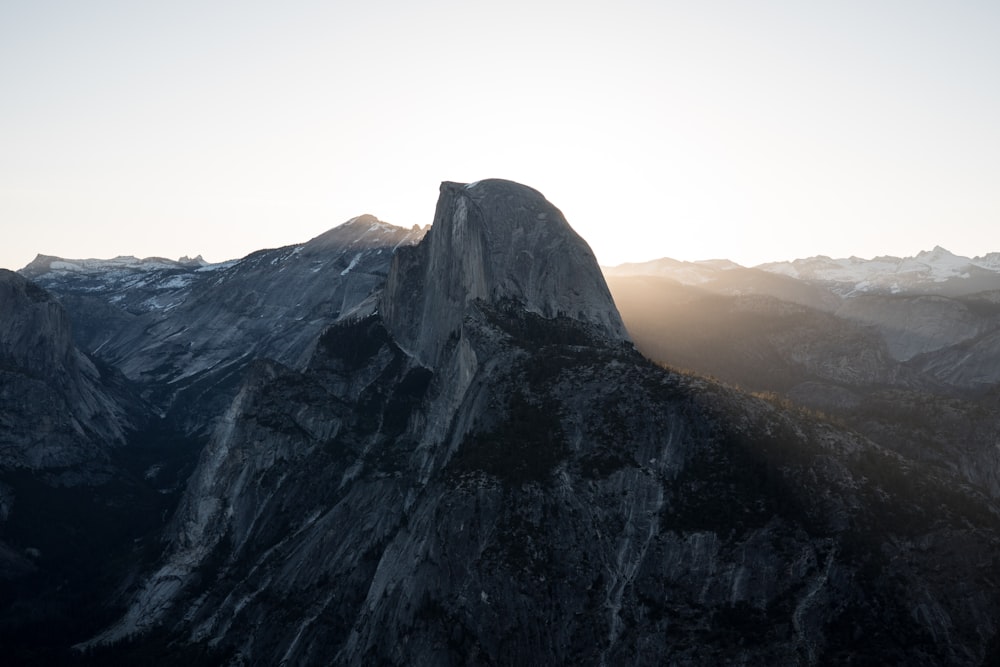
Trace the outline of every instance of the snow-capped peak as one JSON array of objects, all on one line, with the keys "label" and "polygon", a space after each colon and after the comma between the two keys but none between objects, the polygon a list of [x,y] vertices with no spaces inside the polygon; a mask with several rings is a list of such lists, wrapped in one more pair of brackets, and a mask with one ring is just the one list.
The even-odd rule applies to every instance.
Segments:
[{"label": "snow-capped peak", "polygon": [[926,256],[956,256],[946,249],[939,245],[935,245],[933,249],[929,251],[922,251],[917,254],[917,258],[922,258]]},{"label": "snow-capped peak", "polygon": [[912,257],[879,256],[869,260],[856,257],[834,259],[824,256],[819,256],[791,261],[763,264],[755,268],[801,279],[833,284],[834,290],[844,295],[875,291],[887,291],[893,293],[905,291],[933,289],[938,285],[955,280],[966,281],[974,275],[986,271],[1000,274],[1000,253],[993,253],[982,258],[973,259],[955,254],[940,246],[936,246],[931,250],[925,250]]},{"label": "snow-capped peak", "polygon": [[975,265],[986,269],[1000,272],[1000,252],[992,252],[982,256],[976,256],[972,261]]}]

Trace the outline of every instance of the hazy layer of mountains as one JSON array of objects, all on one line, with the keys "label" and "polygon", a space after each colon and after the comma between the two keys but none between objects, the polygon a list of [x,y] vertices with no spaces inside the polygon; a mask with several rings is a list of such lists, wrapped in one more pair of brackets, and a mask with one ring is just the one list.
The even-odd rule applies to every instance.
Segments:
[{"label": "hazy layer of mountains", "polygon": [[849,297],[867,293],[964,295],[997,290],[1000,279],[1000,253],[996,252],[973,258],[955,255],[937,245],[933,250],[920,252],[914,257],[879,256],[870,260],[856,257],[837,259],[821,256],[784,262],[766,263],[750,269],[728,260],[680,261],[667,258],[640,263],[625,264],[605,269],[607,275],[658,275],[691,285],[719,282],[720,272],[731,271],[743,272],[755,270],[788,277],[821,286],[841,296]]},{"label": "hazy layer of mountains", "polygon": [[666,259],[604,270],[618,306],[640,351],[661,363],[709,375],[749,391],[769,393],[832,417],[895,451],[954,470],[996,497],[1000,492],[1000,392],[1000,268],[996,253],[970,260],[937,248],[913,258],[878,258],[871,260],[818,258],[746,268],[724,261],[689,263]]},{"label": "hazy layer of mountains", "polygon": [[926,664],[986,665],[1000,658],[1000,473],[995,343],[1000,306],[996,256],[963,261],[939,249],[908,260],[806,260],[748,270],[728,262],[650,262],[601,271],[587,245],[539,192],[506,180],[443,184],[432,226],[405,230],[362,215],[306,243],[211,266],[200,260],[71,260],[41,256],[19,274],[0,273],[0,420],[0,645],[19,664]]}]

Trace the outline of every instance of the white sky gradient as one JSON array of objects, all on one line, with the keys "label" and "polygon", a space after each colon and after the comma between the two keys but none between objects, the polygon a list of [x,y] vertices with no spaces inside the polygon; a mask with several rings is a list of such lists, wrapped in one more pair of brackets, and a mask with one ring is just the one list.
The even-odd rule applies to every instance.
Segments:
[{"label": "white sky gradient", "polygon": [[400,226],[431,223],[440,182],[500,177],[520,181],[545,193],[607,265],[667,256],[687,260],[725,257],[746,265],[813,255],[911,255],[938,244],[967,256],[1000,250],[1000,2],[835,1],[686,2],[619,0],[613,2],[477,1],[251,2],[3,0],[0,4],[0,267],[18,269],[39,253],[73,257],[204,255],[210,262],[239,257],[253,250],[301,242],[365,211]]}]

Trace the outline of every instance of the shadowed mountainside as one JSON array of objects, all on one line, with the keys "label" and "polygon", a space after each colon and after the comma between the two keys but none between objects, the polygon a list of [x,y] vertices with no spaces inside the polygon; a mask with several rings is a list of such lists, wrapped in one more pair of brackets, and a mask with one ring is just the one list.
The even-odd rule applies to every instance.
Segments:
[{"label": "shadowed mountainside", "polygon": [[[491,239],[511,239],[522,221],[505,210],[537,211],[539,193],[502,180],[443,185],[435,225],[420,245],[394,261],[378,311],[327,328],[300,370],[272,362],[256,363],[205,450],[164,538],[164,554],[133,587],[123,617],[89,645],[94,659],[169,663],[193,655],[219,662],[322,664],[614,664],[624,662],[694,664],[808,664],[854,661],[899,664],[977,664],[992,658],[999,599],[996,575],[1000,521],[991,501],[950,474],[914,463],[851,432],[709,382],[660,369],[637,354],[615,328],[618,317],[589,253],[572,253],[530,289],[496,277]],[[535,216],[535,243],[543,248],[578,243],[562,224]],[[565,275],[577,275],[581,290],[560,302]],[[436,261],[453,280],[439,286],[425,267]],[[587,308],[604,301],[612,312],[601,314]],[[425,333],[419,322],[444,323]]]}]

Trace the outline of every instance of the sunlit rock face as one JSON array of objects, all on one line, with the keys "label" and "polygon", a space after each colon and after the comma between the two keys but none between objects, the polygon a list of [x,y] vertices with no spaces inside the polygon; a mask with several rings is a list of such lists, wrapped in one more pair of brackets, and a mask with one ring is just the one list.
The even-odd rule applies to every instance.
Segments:
[{"label": "sunlit rock face", "polygon": [[206,448],[164,539],[164,553],[133,588],[124,617],[88,645],[95,648],[131,637],[129,656],[167,661],[193,654],[223,664],[682,664],[979,664],[990,658],[1000,610],[995,560],[1000,528],[993,505],[952,478],[929,473],[859,437],[716,385],[665,371],[640,357],[628,344],[596,264],[559,224],[537,224],[554,210],[531,189],[500,180],[467,186],[444,184],[432,233],[395,261],[377,311],[337,323],[319,336],[304,367],[256,362]]},{"label": "sunlit rock face", "polygon": [[73,345],[69,320],[63,308],[52,295],[19,275],[0,269],[0,470],[24,467],[35,469],[59,467],[104,460],[109,449],[123,444],[129,421],[121,405],[113,398],[100,373],[93,363]]},{"label": "sunlit rock face", "polygon": [[449,336],[458,333],[470,304],[478,300],[490,304],[512,302],[525,311],[550,318],[560,315],[592,326],[611,341],[626,340],[627,335],[589,245],[572,230],[559,210],[534,189],[509,181],[494,179],[468,184],[442,182],[434,223],[424,243],[396,254],[381,306],[385,322],[401,346],[426,365],[435,365]]}]

